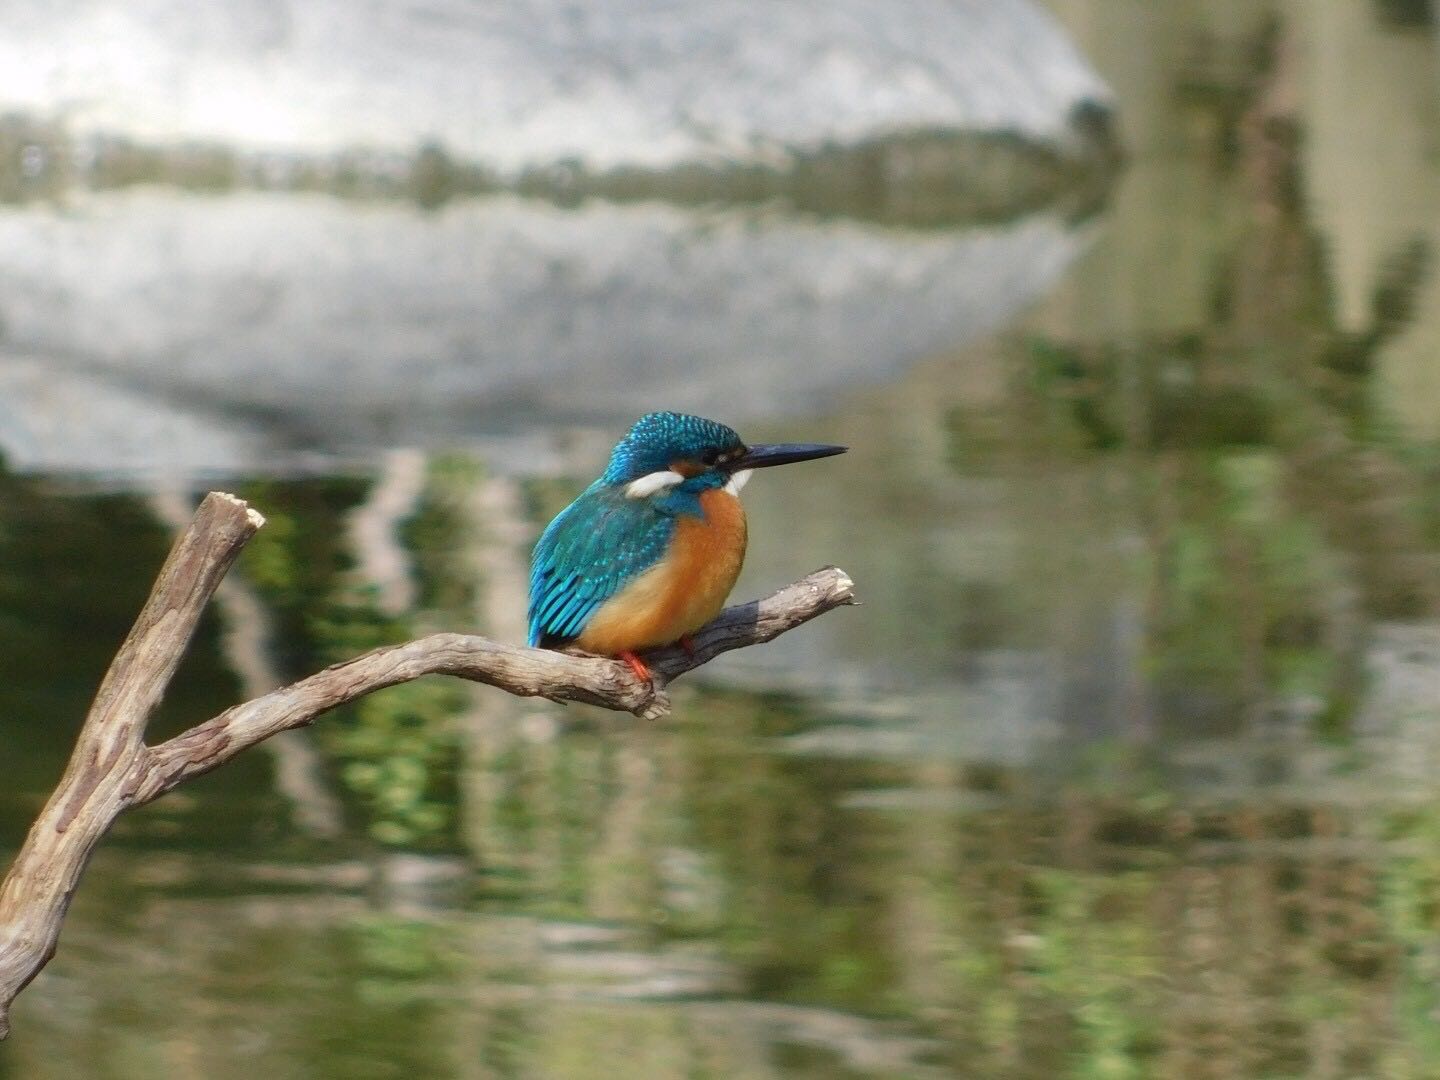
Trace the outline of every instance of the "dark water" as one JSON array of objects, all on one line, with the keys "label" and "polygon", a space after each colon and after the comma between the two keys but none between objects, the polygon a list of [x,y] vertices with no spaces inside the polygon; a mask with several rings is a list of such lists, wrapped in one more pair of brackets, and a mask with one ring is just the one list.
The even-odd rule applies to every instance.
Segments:
[{"label": "dark water", "polygon": [[[850,456],[759,478],[746,492],[755,540],[740,591],[749,597],[830,561],[852,573],[864,602],[678,684],[675,718],[658,725],[436,681],[392,689],[290,741],[278,741],[123,820],[92,863],[51,966],[18,1002],[0,1078],[303,1077],[1430,1077],[1440,1073],[1440,435],[1439,81],[1435,30],[1404,5],[1139,5],[1055,3],[1116,92],[1129,162],[1103,213],[1068,225],[1083,252],[1036,302],[999,328],[807,406],[745,424],[751,436],[847,442]],[[488,457],[471,446],[392,451],[357,465],[228,478],[267,517],[153,725],[158,738],[267,686],[373,645],[443,626],[518,635],[525,553],[537,529],[598,467],[608,426],[565,428],[543,471],[515,466],[523,439]],[[14,468],[0,475],[1,848],[13,848],[57,775],[94,686],[139,604],[191,493],[187,482],[124,491]]]}]

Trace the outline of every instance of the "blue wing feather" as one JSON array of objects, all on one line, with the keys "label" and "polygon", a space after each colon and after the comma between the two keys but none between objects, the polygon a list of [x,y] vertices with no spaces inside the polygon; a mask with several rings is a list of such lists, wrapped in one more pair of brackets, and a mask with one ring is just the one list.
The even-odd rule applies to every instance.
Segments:
[{"label": "blue wing feather", "polygon": [[665,554],[676,522],[673,515],[662,511],[648,499],[628,499],[622,489],[597,481],[551,522],[542,535],[532,557],[529,605],[529,642],[532,647],[577,638],[595,611],[634,578],[656,564]]}]

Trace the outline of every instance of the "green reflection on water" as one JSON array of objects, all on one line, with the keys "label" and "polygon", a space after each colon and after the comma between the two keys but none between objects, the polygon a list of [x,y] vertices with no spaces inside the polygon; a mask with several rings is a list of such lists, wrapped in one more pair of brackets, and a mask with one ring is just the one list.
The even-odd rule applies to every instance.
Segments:
[{"label": "green reflection on water", "polygon": [[625,202],[660,200],[679,205],[772,205],[815,216],[870,220],[907,227],[938,228],[1007,220],[1060,204],[1078,215],[1100,206],[1114,180],[1118,158],[1107,114],[1097,106],[1074,124],[1063,146],[1006,133],[914,129],[877,136],[862,143],[787,148],[768,163],[736,162],[718,154],[711,160],[671,166],[591,169],[576,161],[532,168],[515,178],[503,178],[428,141],[411,153],[350,150],[325,156],[290,153],[256,153],[212,143],[150,144],[127,137],[74,136],[63,121],[0,113],[0,203],[63,202],[84,191],[162,185],[194,193],[221,195],[247,190],[309,191],[351,200],[404,199],[432,211],[456,200],[510,191],[571,205],[593,197]]}]

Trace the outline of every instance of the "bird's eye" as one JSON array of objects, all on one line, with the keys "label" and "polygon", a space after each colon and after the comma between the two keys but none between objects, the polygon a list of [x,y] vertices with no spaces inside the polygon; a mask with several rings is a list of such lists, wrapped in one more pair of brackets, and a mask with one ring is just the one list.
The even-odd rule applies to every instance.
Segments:
[{"label": "bird's eye", "polygon": [[702,463],[708,466],[714,466],[720,459],[721,455],[719,449],[711,448],[704,451],[700,456]]}]

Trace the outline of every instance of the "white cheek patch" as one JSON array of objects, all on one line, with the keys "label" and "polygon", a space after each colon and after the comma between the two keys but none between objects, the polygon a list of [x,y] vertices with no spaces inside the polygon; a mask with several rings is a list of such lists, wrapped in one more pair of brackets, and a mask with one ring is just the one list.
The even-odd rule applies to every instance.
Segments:
[{"label": "white cheek patch", "polygon": [[731,494],[738,496],[740,491],[752,476],[753,470],[739,470],[733,474],[725,486],[725,490]]},{"label": "white cheek patch", "polygon": [[631,482],[626,486],[625,491],[627,497],[634,499],[644,498],[684,481],[685,477],[680,473],[669,470],[664,470],[650,473]]}]

